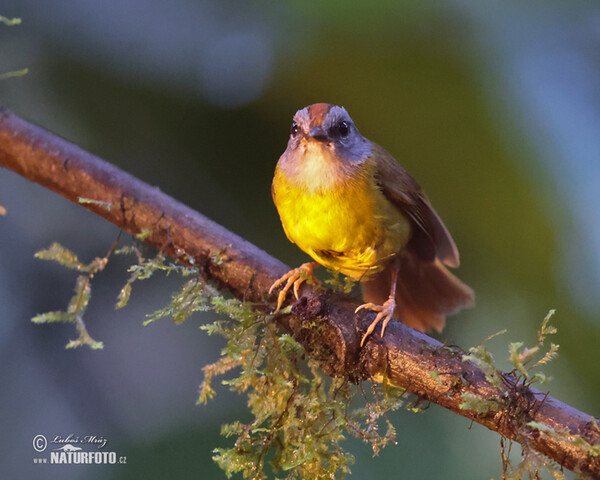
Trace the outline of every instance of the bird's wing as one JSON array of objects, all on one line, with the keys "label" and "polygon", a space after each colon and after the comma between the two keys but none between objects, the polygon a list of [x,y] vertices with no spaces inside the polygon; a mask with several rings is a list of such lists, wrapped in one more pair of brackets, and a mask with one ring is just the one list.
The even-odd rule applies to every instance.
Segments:
[{"label": "bird's wing", "polygon": [[377,167],[377,180],[384,195],[404,214],[413,222],[413,234],[409,245],[421,258],[432,261],[437,257],[446,265],[452,267],[458,267],[460,262],[458,250],[450,234],[430,203],[417,181],[382,147],[373,143],[373,154]]}]

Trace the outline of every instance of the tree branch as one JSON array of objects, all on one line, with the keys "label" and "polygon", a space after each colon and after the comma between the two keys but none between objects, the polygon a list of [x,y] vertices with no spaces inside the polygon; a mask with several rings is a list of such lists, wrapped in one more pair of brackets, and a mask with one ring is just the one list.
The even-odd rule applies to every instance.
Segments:
[{"label": "tree branch", "polygon": [[[278,316],[278,322],[296,337],[329,375],[345,375],[356,381],[371,378],[378,380],[386,379],[425,399],[473,420],[506,437],[515,440],[548,456],[566,468],[600,478],[600,455],[591,447],[600,444],[600,431],[592,417],[545,394],[516,382],[510,375],[505,375],[503,381],[506,388],[499,389],[486,380],[485,374],[474,364],[463,360],[461,349],[444,347],[440,342],[394,321],[389,326],[383,339],[376,334],[369,337],[363,349],[359,346],[362,333],[370,322],[372,313],[354,315],[358,301],[331,292],[321,293],[304,286],[291,314]],[[273,281],[288,271],[288,267],[255,246],[163,193],[61,138],[23,120],[9,111],[0,110],[0,164],[76,203],[83,197],[94,200],[81,205],[135,236],[143,230],[153,232],[144,240],[180,261],[200,266],[205,276],[240,299],[258,303],[268,311],[275,305],[266,293]],[[460,409],[465,394],[498,406],[486,412]],[[546,427],[539,429],[526,424],[533,421]]]}]

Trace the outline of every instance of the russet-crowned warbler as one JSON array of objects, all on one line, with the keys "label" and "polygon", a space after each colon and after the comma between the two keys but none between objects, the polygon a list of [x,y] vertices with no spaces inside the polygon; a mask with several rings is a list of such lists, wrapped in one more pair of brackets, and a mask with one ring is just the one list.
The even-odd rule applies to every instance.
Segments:
[{"label": "russet-crowned warbler", "polygon": [[343,107],[318,102],[302,109],[295,114],[287,147],[277,164],[272,185],[272,195],[287,237],[315,260],[292,270],[272,285],[270,292],[285,283],[278,297],[278,311],[291,287],[298,299],[298,289],[302,282],[313,275],[313,269],[319,265],[361,281],[364,302],[357,310],[364,308],[379,312],[362,338],[361,345],[383,319],[381,336],[393,316],[408,325],[421,331],[432,329],[441,331],[445,324],[445,316],[474,304],[473,290],[456,277],[445,267],[459,267],[459,254],[454,241],[417,182],[387,151],[362,136]]}]

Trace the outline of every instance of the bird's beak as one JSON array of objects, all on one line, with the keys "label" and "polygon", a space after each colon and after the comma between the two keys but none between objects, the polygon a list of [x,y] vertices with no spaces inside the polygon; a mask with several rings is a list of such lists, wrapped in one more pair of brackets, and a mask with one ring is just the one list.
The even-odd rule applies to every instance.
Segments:
[{"label": "bird's beak", "polygon": [[317,141],[325,141],[327,140],[327,136],[325,132],[322,128],[321,126],[317,126],[310,129],[309,134],[310,139],[313,139]]}]

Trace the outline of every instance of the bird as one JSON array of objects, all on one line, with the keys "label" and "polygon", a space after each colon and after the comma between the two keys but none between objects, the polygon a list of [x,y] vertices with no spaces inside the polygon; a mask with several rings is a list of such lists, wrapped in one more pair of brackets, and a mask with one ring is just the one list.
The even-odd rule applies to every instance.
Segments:
[{"label": "bird", "polygon": [[320,265],[360,282],[364,303],[357,308],[355,313],[363,309],[378,313],[361,338],[361,347],[381,321],[381,338],[392,317],[421,332],[442,331],[447,316],[474,305],[474,291],[447,269],[460,266],[459,252],[452,237],[417,181],[385,149],[362,136],[345,108],[327,103],[315,103],[297,111],[293,118],[287,148],[277,162],[271,188],[272,196],[287,238],[315,260],[291,270],[272,284],[269,294],[280,287],[275,313],[280,310],[290,288],[298,300],[299,288],[305,281],[320,283],[314,276],[314,269]]}]

